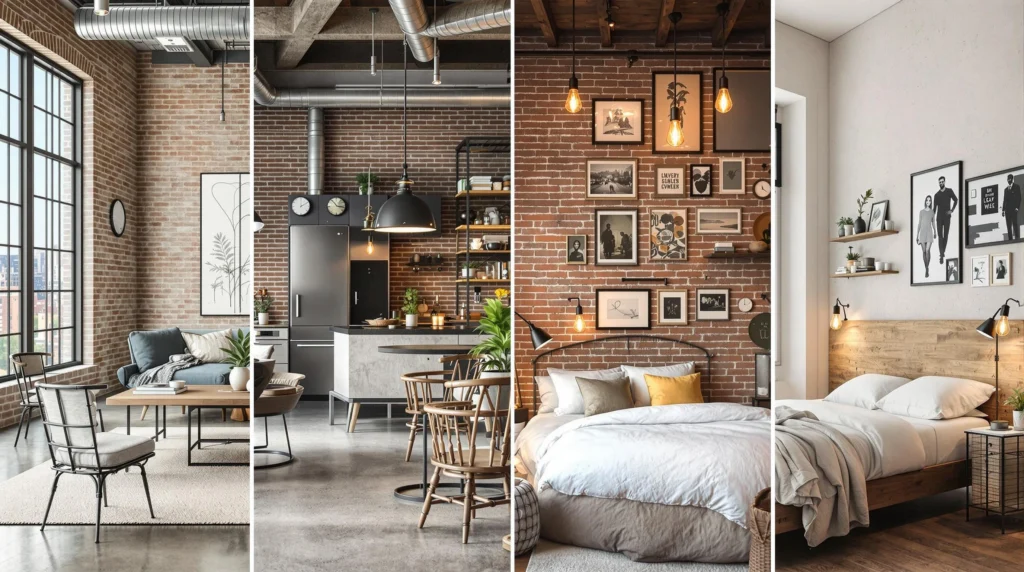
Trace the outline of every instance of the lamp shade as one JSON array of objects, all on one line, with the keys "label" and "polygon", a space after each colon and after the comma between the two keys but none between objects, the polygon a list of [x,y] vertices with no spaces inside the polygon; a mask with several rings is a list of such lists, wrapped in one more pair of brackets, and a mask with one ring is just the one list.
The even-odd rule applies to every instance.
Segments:
[{"label": "lamp shade", "polygon": [[253,223],[252,227],[254,232],[259,232],[264,227],[264,223],[258,212],[254,211],[253,215]]},{"label": "lamp shade", "polygon": [[539,349],[549,343],[553,339],[544,330],[536,326],[516,311],[515,315],[516,315],[526,323],[530,331],[531,340],[534,350]]},{"label": "lamp shade", "polygon": [[436,225],[430,207],[421,199],[413,195],[406,184],[401,183],[398,193],[389,199],[380,207],[374,222],[374,230],[378,232],[393,233],[424,233],[436,231]]},{"label": "lamp shade", "polygon": [[984,321],[977,329],[979,333],[987,338],[992,339],[995,327],[995,321],[992,317]]}]

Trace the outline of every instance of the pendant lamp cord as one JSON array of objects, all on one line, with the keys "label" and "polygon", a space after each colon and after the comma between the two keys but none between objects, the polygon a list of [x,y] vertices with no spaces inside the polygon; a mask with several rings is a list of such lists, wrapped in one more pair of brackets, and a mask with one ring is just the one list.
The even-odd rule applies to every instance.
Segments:
[{"label": "pendant lamp cord", "polygon": [[225,64],[228,52],[227,50],[231,48],[228,42],[225,46],[225,50],[222,54],[221,63],[221,102],[220,121],[224,122],[226,117],[225,110]]},{"label": "pendant lamp cord", "polygon": [[723,77],[725,74],[725,47],[726,43],[725,26],[726,20],[728,16],[730,6],[726,1],[722,17],[721,27],[722,39],[722,61]]},{"label": "pendant lamp cord", "polygon": [[[673,26],[673,90],[678,89],[677,78],[678,63],[677,58],[677,31],[678,23],[674,21]],[[675,103],[678,104],[678,98]]]},{"label": "pendant lamp cord", "polygon": [[403,42],[403,178],[408,180],[407,171],[407,66],[408,44],[408,36],[406,35]]},{"label": "pendant lamp cord", "polygon": [[572,5],[572,76],[576,78],[575,67],[576,63],[575,48],[576,33],[575,24],[575,0],[573,0]]}]

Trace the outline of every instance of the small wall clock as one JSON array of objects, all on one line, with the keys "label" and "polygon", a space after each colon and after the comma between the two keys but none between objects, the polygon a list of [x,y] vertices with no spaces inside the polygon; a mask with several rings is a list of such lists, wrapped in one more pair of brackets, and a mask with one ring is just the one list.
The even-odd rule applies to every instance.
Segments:
[{"label": "small wall clock", "polygon": [[751,299],[747,298],[741,298],[738,303],[738,309],[742,312],[750,312],[753,308],[753,303]]},{"label": "small wall clock", "polygon": [[110,205],[109,220],[110,226],[113,233],[116,237],[120,237],[124,234],[126,226],[126,213],[124,205],[119,199],[115,199]]},{"label": "small wall clock", "polygon": [[293,213],[299,216],[305,216],[310,212],[311,204],[308,198],[303,196],[300,196],[293,199],[291,205],[291,209]]},{"label": "small wall clock", "polygon": [[345,213],[347,207],[347,203],[343,198],[339,197],[334,197],[329,200],[328,205],[328,211],[331,215],[335,216],[339,216]]},{"label": "small wall clock", "polygon": [[772,191],[771,184],[767,179],[759,179],[754,183],[753,192],[757,198],[765,200],[769,199]]}]

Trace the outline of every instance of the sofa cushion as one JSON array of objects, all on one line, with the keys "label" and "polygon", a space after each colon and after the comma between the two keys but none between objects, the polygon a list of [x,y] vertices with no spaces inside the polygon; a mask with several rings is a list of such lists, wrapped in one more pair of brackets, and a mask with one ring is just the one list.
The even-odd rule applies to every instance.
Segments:
[{"label": "sofa cushion", "polygon": [[226,350],[229,346],[233,331],[228,329],[202,334],[186,332],[181,333],[190,353],[204,363],[223,363],[228,361],[228,355]]},{"label": "sofa cushion", "polygon": [[[96,433],[96,443],[99,456],[99,465],[97,465],[96,452],[92,449],[75,450],[74,455],[75,465],[95,468],[100,466],[105,467],[114,467],[137,459],[155,450],[155,443],[151,437],[139,435],[124,435],[112,433]],[[54,449],[57,461],[66,464],[70,464],[70,459],[67,449]]]},{"label": "sofa cushion", "polygon": [[203,364],[177,371],[172,377],[173,380],[180,380],[193,385],[225,385],[229,383],[229,375],[232,368],[230,364],[213,363],[209,364]]},{"label": "sofa cushion", "polygon": [[158,366],[168,363],[171,355],[187,353],[187,347],[179,329],[173,326],[167,329],[131,332],[128,339],[133,361],[139,366],[139,370],[143,372]]}]

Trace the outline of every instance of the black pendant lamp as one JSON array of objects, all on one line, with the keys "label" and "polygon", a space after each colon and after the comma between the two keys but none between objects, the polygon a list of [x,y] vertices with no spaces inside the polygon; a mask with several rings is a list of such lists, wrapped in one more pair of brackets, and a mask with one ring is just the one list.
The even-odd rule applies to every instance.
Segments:
[{"label": "black pendant lamp", "polygon": [[421,199],[413,195],[412,190],[413,181],[408,177],[407,148],[407,59],[408,50],[407,36],[403,43],[403,168],[401,180],[398,181],[398,191],[381,206],[376,216],[374,230],[378,232],[408,234],[434,232],[437,228],[430,207]]},{"label": "black pendant lamp", "polygon": [[258,232],[262,230],[264,226],[264,223],[258,212],[254,210],[253,222],[252,227],[254,232]]},{"label": "black pendant lamp", "polygon": [[578,86],[578,79],[575,72],[575,66],[576,62],[575,53],[575,0],[572,1],[572,27],[573,31],[572,44],[572,75],[569,82],[569,89],[564,108],[571,113],[579,113],[582,109],[582,102],[579,95]]},{"label": "black pendant lamp", "polygon": [[718,11],[721,17],[722,27],[722,76],[719,81],[719,88],[716,95],[714,107],[719,113],[724,114],[730,112],[733,106],[733,102],[729,90],[728,79],[726,75],[725,62],[725,46],[726,42],[725,31],[726,20],[729,12],[729,2],[726,0],[718,5]]},{"label": "black pendant lamp", "polygon": [[[673,103],[670,108],[669,127],[667,135],[667,145],[674,147],[681,147],[685,141],[681,119],[681,111],[677,104],[678,98],[673,96]],[[677,79],[678,68],[677,51],[677,28],[682,16],[680,12],[671,12],[668,17],[672,23],[673,29],[673,93],[677,95],[680,88]]]},{"label": "black pendant lamp", "polygon": [[516,315],[526,323],[529,329],[532,345],[535,350],[538,350],[545,346],[553,340],[550,335],[542,329],[536,326],[516,311],[514,315]]}]

